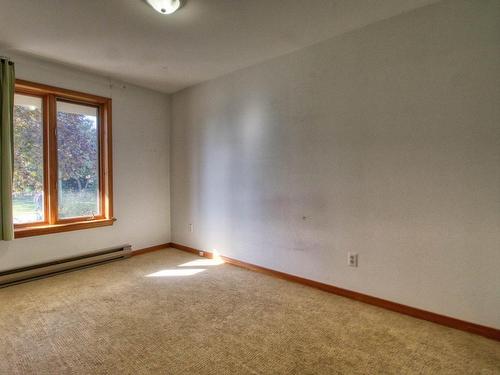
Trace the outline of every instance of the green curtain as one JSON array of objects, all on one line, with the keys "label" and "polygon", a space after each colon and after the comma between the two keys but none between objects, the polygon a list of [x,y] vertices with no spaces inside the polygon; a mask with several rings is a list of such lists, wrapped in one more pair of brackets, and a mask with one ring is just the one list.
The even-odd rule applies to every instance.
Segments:
[{"label": "green curtain", "polygon": [[1,57],[0,62],[0,153],[0,225],[0,240],[10,240],[14,239],[12,196],[13,168],[14,157],[13,152],[13,114],[14,102],[15,72],[14,63]]}]

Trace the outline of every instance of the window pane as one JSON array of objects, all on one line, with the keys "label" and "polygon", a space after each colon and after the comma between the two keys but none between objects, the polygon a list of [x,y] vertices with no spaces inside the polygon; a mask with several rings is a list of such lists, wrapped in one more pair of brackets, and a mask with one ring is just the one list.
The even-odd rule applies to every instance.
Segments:
[{"label": "window pane", "polygon": [[15,94],[14,103],[14,166],[13,189],[13,220],[15,224],[28,223],[44,221],[44,201],[43,184],[44,180],[43,159],[43,110],[42,99],[39,97]]},{"label": "window pane", "polygon": [[58,218],[68,218],[85,216],[100,215],[99,192],[99,153],[98,130],[98,108],[84,105],[57,101],[57,141],[58,163]]}]

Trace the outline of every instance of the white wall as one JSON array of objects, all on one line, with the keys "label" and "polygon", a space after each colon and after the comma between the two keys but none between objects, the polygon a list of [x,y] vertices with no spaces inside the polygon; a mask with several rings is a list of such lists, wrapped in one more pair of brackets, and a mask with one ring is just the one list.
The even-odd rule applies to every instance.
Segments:
[{"label": "white wall", "polygon": [[111,82],[105,78],[95,76],[57,65],[6,52],[16,62],[16,77],[23,79],[112,98],[113,114],[113,162],[114,184],[114,214],[117,220],[113,226],[20,239],[8,242],[0,240],[0,270],[4,270],[58,259],[117,245],[128,243],[137,249],[169,242],[170,236],[169,149],[169,125],[170,117],[169,98],[162,94],[130,85]]},{"label": "white wall", "polygon": [[[215,249],[230,257],[465,320],[500,328],[500,35],[500,1],[451,1],[438,3],[358,30],[294,53],[234,73],[174,94],[172,105],[171,161],[172,241],[205,250]],[[359,268],[347,267],[347,250],[359,253]],[[194,223],[194,233],[188,233],[188,223]]]}]

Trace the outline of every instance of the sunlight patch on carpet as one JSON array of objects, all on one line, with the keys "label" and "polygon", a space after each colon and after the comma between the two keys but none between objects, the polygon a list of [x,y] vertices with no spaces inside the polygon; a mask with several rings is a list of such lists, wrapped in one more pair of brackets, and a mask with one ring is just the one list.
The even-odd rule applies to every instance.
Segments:
[{"label": "sunlight patch on carpet", "polygon": [[192,269],[168,269],[157,271],[157,272],[146,275],[146,277],[168,277],[187,276],[191,276],[197,274],[206,270],[207,269],[194,268]]},{"label": "sunlight patch on carpet", "polygon": [[211,266],[223,264],[225,262],[221,259],[211,259],[205,258],[207,259],[199,259],[187,262],[187,263],[180,264],[179,267],[198,267]]}]

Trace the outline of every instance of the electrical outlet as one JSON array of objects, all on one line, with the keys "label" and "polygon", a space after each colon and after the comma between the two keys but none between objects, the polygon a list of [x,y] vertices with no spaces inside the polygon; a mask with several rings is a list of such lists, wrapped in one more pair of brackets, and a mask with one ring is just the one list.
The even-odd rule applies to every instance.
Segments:
[{"label": "electrical outlet", "polygon": [[358,254],[354,253],[348,252],[348,265],[351,267],[358,267]]},{"label": "electrical outlet", "polygon": [[199,251],[199,255],[200,257],[204,257],[205,254],[204,251]]},{"label": "electrical outlet", "polygon": [[191,224],[188,224],[188,232],[192,233],[193,231],[193,224],[189,223]]}]

